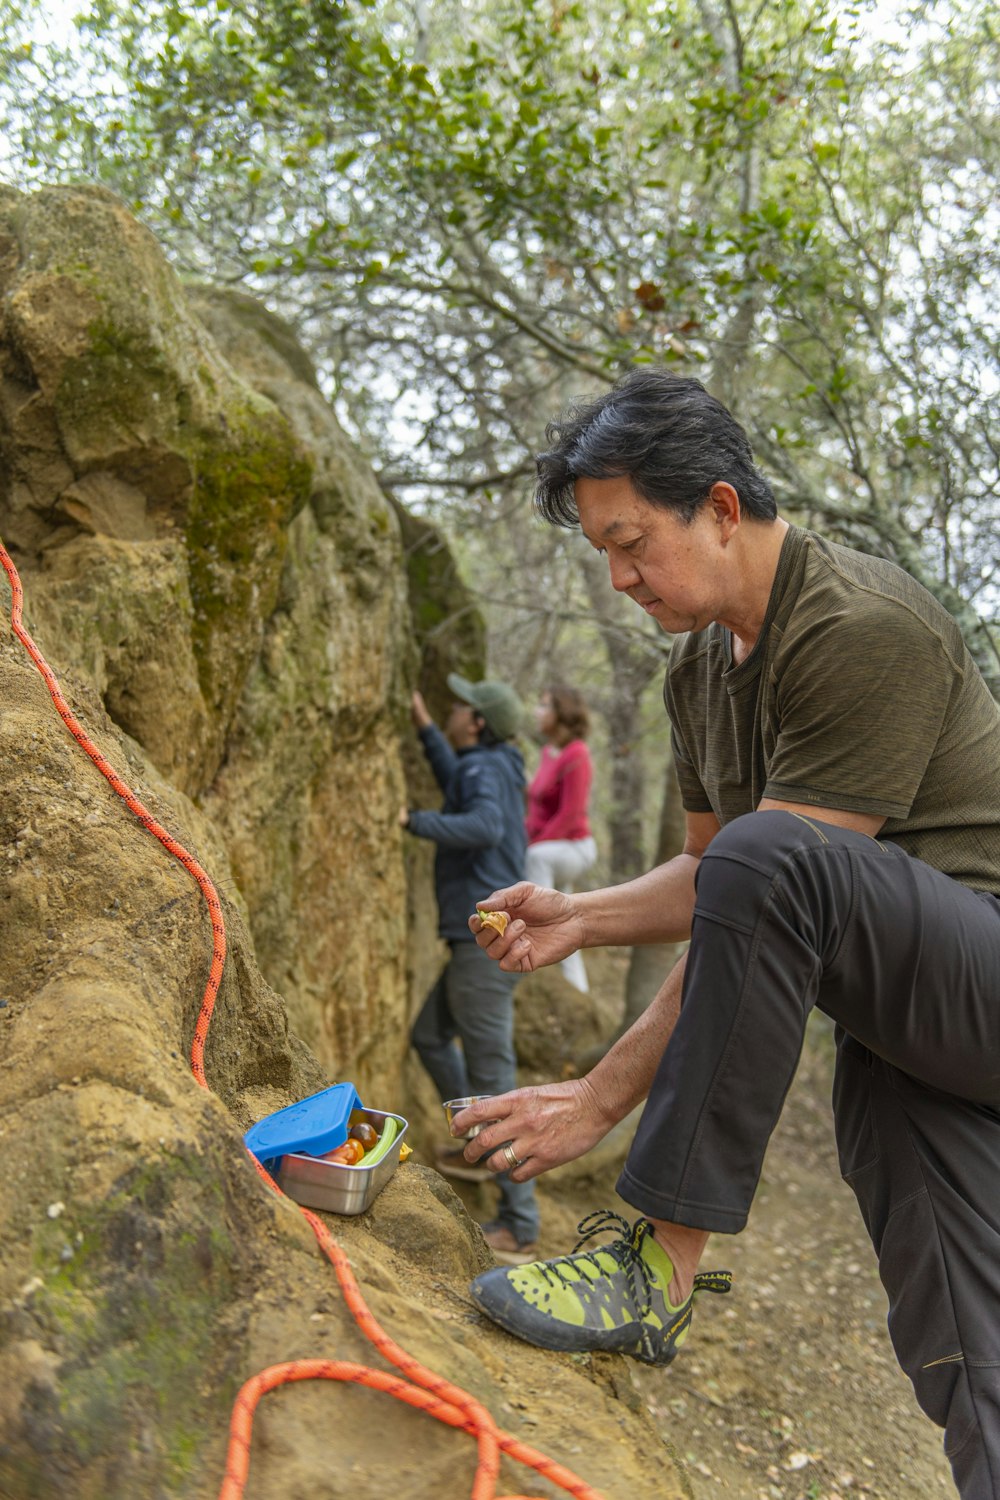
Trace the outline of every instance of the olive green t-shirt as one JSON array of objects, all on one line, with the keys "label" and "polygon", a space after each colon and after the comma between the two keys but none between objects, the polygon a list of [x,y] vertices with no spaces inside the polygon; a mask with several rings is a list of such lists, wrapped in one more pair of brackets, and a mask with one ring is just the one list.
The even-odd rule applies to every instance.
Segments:
[{"label": "olive green t-shirt", "polygon": [[885,816],[880,836],[972,888],[1000,894],[1000,709],[974,664],[952,617],[924,588],[894,564],[827,541],[792,525],[785,537],[762,631],[749,657],[733,666],[729,632],[719,624],[674,640],[664,691],[684,805],[690,812],[713,812],[722,824],[755,809],[763,797]]}]

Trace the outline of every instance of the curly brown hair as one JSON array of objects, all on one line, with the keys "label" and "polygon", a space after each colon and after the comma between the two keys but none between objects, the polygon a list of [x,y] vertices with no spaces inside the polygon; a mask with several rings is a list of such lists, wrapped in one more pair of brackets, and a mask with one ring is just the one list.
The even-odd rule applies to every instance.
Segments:
[{"label": "curly brown hair", "polygon": [[555,685],[546,689],[556,718],[557,725],[566,731],[571,739],[586,739],[590,725],[590,714],[585,700],[577,690],[561,685]]}]

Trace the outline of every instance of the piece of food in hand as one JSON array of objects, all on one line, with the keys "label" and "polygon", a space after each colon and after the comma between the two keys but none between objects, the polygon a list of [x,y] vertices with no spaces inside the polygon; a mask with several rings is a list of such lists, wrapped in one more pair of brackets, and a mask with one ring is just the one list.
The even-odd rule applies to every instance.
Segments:
[{"label": "piece of food in hand", "polygon": [[365,1149],[359,1140],[350,1138],[346,1142],[327,1154],[325,1159],[336,1164],[347,1165],[356,1165],[365,1154]]},{"label": "piece of food in hand", "polygon": [[378,1139],[378,1133],[372,1124],[364,1121],[360,1121],[352,1126],[349,1132],[349,1138],[361,1143],[365,1152],[369,1151],[376,1143]]},{"label": "piece of food in hand", "polygon": [[491,928],[503,935],[508,924],[509,918],[506,912],[498,911],[489,911],[477,906],[477,913],[483,926]]}]

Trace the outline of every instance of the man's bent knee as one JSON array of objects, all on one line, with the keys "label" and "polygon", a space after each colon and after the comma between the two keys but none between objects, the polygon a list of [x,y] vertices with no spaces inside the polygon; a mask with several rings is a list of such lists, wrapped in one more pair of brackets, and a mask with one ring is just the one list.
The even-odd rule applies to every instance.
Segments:
[{"label": "man's bent knee", "polygon": [[730,890],[735,886],[762,884],[768,887],[792,855],[803,849],[819,847],[820,842],[811,826],[789,813],[769,811],[744,815],[727,824],[715,835],[701,859],[696,876],[696,889],[701,900],[710,889]]},{"label": "man's bent knee", "polygon": [[[860,836],[848,830],[822,824],[793,813],[771,810],[742,816],[725,826],[710,843],[697,870],[695,914],[749,934],[769,911],[773,920],[792,927],[819,956],[839,941],[843,915],[849,908],[852,879],[850,853],[846,845]],[[782,898],[774,905],[775,892]]]},{"label": "man's bent knee", "polygon": [[755,863],[770,863],[769,856],[770,851],[783,855],[802,849],[818,848],[837,842],[850,831],[795,812],[769,809],[743,815],[726,824],[712,840],[706,853],[748,859]]}]

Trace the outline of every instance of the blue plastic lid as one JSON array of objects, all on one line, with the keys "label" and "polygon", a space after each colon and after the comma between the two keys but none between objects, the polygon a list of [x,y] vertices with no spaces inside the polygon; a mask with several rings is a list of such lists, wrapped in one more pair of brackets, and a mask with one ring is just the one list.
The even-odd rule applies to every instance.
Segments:
[{"label": "blue plastic lid", "polygon": [[334,1085],[270,1115],[257,1123],[244,1136],[245,1145],[261,1163],[295,1151],[320,1157],[345,1142],[348,1135],[350,1113],[362,1104],[353,1084],[344,1082]]}]

